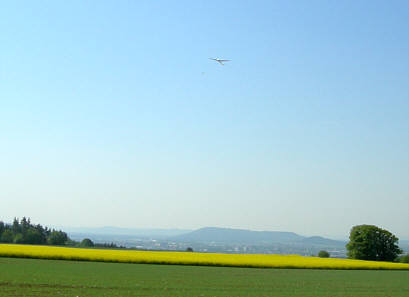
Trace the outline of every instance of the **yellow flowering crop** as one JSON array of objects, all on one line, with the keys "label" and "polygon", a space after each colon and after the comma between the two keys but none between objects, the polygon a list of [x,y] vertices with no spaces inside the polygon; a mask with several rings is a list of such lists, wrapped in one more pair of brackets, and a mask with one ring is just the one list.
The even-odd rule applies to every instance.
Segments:
[{"label": "yellow flowering crop", "polygon": [[183,252],[141,251],[127,250],[89,249],[46,246],[0,244],[0,256],[7,257],[72,260],[112,262],[134,263],[169,264],[192,265],[222,266],[273,268],[300,268],[323,269],[382,269],[409,270],[409,264],[342,259],[328,258],[306,257],[295,255],[271,255],[237,254],[205,253]]}]

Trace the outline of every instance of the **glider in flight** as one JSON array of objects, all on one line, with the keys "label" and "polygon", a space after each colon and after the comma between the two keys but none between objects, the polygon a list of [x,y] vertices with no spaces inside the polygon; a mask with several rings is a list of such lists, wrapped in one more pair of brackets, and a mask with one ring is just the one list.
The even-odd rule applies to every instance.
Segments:
[{"label": "glider in flight", "polygon": [[215,58],[208,58],[215,61],[219,63],[224,66],[223,62],[224,63],[225,62],[232,61],[230,60]]}]

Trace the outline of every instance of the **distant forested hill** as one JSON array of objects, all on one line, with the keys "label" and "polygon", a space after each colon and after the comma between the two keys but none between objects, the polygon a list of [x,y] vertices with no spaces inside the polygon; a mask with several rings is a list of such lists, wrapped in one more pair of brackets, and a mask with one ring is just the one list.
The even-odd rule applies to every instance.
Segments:
[{"label": "distant forested hill", "polygon": [[337,246],[344,247],[346,242],[328,239],[319,236],[307,237],[299,235],[293,232],[269,231],[255,231],[239,229],[222,228],[212,227],[207,227],[196,230],[192,232],[172,237],[173,240],[189,242],[207,242],[230,243],[255,244],[275,243],[286,244],[318,245]]},{"label": "distant forested hill", "polygon": [[183,241],[217,242],[244,243],[278,242],[286,243],[287,242],[301,241],[304,237],[292,232],[266,231],[254,231],[239,229],[222,228],[212,227],[205,227],[189,233],[173,237],[173,239]]}]

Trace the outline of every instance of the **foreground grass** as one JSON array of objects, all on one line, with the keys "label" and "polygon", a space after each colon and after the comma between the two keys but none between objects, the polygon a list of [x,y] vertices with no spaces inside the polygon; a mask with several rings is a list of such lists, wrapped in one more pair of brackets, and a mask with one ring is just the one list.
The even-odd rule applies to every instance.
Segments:
[{"label": "foreground grass", "polygon": [[366,296],[388,296],[399,297],[408,296],[409,288],[409,271],[330,270],[298,269],[272,269],[163,265],[110,263],[8,258],[0,258],[0,297],[7,297],[25,296],[30,297],[49,297],[54,296],[71,297],[80,296],[96,297],[105,296],[120,297],[143,296],[185,296],[190,297],[207,296],[219,297],[226,296],[290,296],[294,297],[301,296],[327,297]]},{"label": "foreground grass", "polygon": [[49,259],[72,260],[127,263],[166,264],[213,266],[248,267],[263,268],[299,268],[322,269],[377,269],[400,270],[409,270],[409,264],[341,259],[309,257],[304,257],[296,255],[287,256],[279,255],[220,254],[212,253],[170,252],[155,252],[123,250],[91,249],[86,249],[59,247],[24,245],[0,244],[0,256],[9,257]]}]

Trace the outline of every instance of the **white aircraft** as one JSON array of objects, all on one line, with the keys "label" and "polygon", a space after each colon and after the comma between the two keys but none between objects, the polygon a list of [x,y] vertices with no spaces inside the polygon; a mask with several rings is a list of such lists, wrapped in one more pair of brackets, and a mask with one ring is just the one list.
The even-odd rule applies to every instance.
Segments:
[{"label": "white aircraft", "polygon": [[223,62],[227,62],[232,60],[228,60],[216,58],[208,58],[215,61],[219,63],[224,66]]}]

